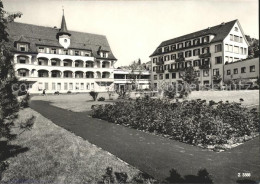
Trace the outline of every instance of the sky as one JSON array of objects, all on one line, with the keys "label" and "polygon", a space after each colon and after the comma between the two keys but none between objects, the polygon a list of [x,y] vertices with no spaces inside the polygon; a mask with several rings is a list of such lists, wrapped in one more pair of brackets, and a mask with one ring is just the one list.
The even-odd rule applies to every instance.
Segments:
[{"label": "sky", "polygon": [[62,15],[62,8],[64,7],[66,21],[68,30],[106,35],[112,51],[118,60],[115,66],[121,66],[128,65],[140,58],[142,62],[150,61],[149,57],[162,41],[170,39],[213,26],[236,19],[238,19],[243,29],[244,33],[255,38],[259,38],[259,23],[258,0],[145,0],[131,0],[126,1],[118,0],[97,1],[91,0],[12,0],[3,0],[4,9],[9,12],[15,12],[19,11],[23,13],[22,17],[15,21],[19,22],[52,27],[56,26],[60,27]]}]

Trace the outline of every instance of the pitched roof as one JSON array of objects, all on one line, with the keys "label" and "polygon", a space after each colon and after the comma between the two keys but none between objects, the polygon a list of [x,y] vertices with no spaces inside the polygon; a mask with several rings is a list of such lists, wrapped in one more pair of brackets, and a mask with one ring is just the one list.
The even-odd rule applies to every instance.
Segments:
[{"label": "pitched roof", "polygon": [[[7,28],[10,37],[10,41],[14,42],[20,39],[21,35],[30,43],[30,47],[29,52],[37,52],[37,45],[42,45],[54,47],[58,47],[63,48],[60,44],[56,36],[59,31],[59,29],[54,28],[35,25],[15,22],[8,23]],[[95,58],[101,57],[98,54],[98,50],[101,45],[104,50],[109,51],[107,59],[111,59],[116,60],[116,59],[111,50],[108,42],[106,36],[102,35],[72,31],[70,31],[71,37],[70,48],[86,50],[91,50]]]},{"label": "pitched roof", "polygon": [[214,35],[216,36],[212,39],[211,43],[221,41],[226,37],[234,25],[238,20],[234,20],[229,22],[228,22],[217,25],[213,27],[208,27],[210,28],[205,29],[195,32],[185,35],[168,40],[162,42],[156,49],[150,57],[153,56],[158,55],[158,48],[169,45],[184,41],[207,35]]}]

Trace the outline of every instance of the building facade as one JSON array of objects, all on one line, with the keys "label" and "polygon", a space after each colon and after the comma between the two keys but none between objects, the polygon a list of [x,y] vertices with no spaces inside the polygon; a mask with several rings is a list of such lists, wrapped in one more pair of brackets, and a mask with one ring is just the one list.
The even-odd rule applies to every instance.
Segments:
[{"label": "building facade", "polygon": [[247,58],[248,54],[248,47],[249,45],[246,39],[241,26],[238,20],[235,20],[230,22],[225,23],[199,31],[169,40],[164,41],[158,46],[150,57],[152,62],[151,83],[155,87],[162,82],[170,83],[177,83],[182,81],[182,74],[187,67],[193,67],[196,71],[200,84],[214,84],[214,76],[221,77],[223,82],[224,76],[224,67],[225,63],[230,63]]},{"label": "building facade", "polygon": [[226,64],[224,67],[224,73],[225,71],[224,78],[224,82],[228,82],[230,80],[242,80],[250,82],[255,82],[259,76],[259,58],[252,58],[254,59],[243,60],[231,63]]},{"label": "building facade", "polygon": [[8,24],[8,31],[13,48],[14,56],[14,66],[16,74],[19,80],[29,85],[30,93],[41,93],[45,89],[47,93],[53,93],[57,91],[61,93],[74,92],[88,92],[92,90],[99,91],[106,91],[106,88],[114,84],[114,64],[117,60],[114,56],[112,52],[105,36],[101,35],[79,32],[68,30],[66,25],[65,16],[63,15],[60,29],[20,23],[13,22]]},{"label": "building facade", "polygon": [[119,69],[115,69],[114,72],[114,84],[115,90],[120,91],[125,91],[126,89],[137,90],[141,90],[150,89],[150,72],[146,70],[140,70],[134,71]]}]

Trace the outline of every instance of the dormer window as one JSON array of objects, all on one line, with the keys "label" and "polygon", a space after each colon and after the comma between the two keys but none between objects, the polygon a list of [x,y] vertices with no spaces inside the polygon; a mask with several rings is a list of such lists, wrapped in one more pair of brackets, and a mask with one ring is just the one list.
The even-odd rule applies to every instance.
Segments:
[{"label": "dormer window", "polygon": [[203,37],[203,43],[205,43],[209,42],[209,37],[207,36],[205,37]]},{"label": "dormer window", "polygon": [[45,50],[44,47],[39,47],[38,50],[39,52],[44,53]]},{"label": "dormer window", "polygon": [[186,48],[187,47],[191,46],[191,41],[188,41],[184,44],[186,44]]},{"label": "dormer window", "polygon": [[169,47],[164,47],[164,52],[168,52],[169,51]]},{"label": "dormer window", "polygon": [[56,54],[57,52],[57,51],[54,47],[52,50],[51,48],[51,52],[52,54]]},{"label": "dormer window", "polygon": [[28,46],[29,45],[20,43],[18,44],[17,45],[17,49],[20,51],[24,52],[28,51]]},{"label": "dormer window", "polygon": [[90,53],[84,53],[86,54],[84,55],[89,57],[90,55]]},{"label": "dormer window", "polygon": [[176,50],[176,45],[172,45],[171,48],[171,50]]},{"label": "dormer window", "polygon": [[238,27],[235,27],[234,29],[237,33],[238,31]]},{"label": "dormer window", "polygon": [[183,43],[179,43],[178,46],[179,50],[180,49],[183,47]]},{"label": "dormer window", "polygon": [[75,55],[78,56],[79,55],[79,51],[75,51]]},{"label": "dormer window", "polygon": [[200,43],[200,39],[196,39],[193,41],[194,45],[198,45]]}]

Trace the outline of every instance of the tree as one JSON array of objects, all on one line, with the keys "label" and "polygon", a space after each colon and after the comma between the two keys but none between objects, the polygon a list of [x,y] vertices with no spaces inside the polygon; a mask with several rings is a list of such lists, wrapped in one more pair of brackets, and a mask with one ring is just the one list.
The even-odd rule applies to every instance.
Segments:
[{"label": "tree", "polygon": [[198,78],[196,77],[198,77],[197,73],[194,69],[193,67],[190,67],[186,68],[182,75],[182,77],[184,84],[183,82],[183,87],[180,94],[182,96],[188,96],[189,92],[190,94],[193,87],[197,87],[198,83]]},{"label": "tree", "polygon": [[[12,86],[17,83],[18,80],[15,76],[14,70],[12,62],[13,58],[13,55],[11,51],[12,45],[9,40],[9,36],[7,30],[7,23],[12,21],[23,14],[19,13],[20,12],[11,14],[7,12],[3,9],[3,5],[2,0],[0,0],[0,145],[1,149],[0,150],[0,156],[6,153],[6,150],[9,154],[7,143],[11,140],[17,137],[17,135],[12,133],[11,129],[14,125],[14,121],[17,117],[17,114],[21,106],[13,92]],[[23,131],[29,129],[33,126],[33,122],[35,117],[34,116],[26,122],[20,124],[19,128],[23,129]],[[0,160],[0,181],[2,176],[2,172],[8,167],[8,163]]]},{"label": "tree", "polygon": [[252,38],[248,35],[246,35],[246,38],[249,44],[248,51],[248,58],[255,58],[259,57],[259,40],[254,38]]}]

